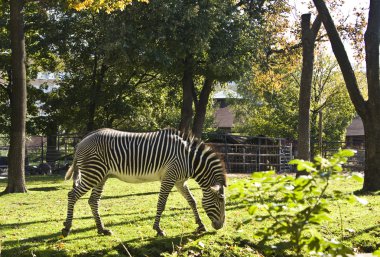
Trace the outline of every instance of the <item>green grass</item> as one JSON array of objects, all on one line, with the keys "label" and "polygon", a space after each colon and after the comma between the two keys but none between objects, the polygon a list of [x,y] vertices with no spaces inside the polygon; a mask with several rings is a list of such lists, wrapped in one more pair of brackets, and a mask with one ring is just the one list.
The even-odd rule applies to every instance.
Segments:
[{"label": "green grass", "polygon": [[[170,194],[167,205],[161,220],[161,225],[167,235],[166,237],[156,237],[156,233],[152,228],[156,209],[159,187],[159,183],[128,184],[112,178],[107,182],[101,203],[100,212],[106,226],[114,232],[114,236],[101,236],[97,233],[88,202],[89,193],[76,203],[72,232],[67,238],[61,238],[61,231],[66,214],[67,194],[73,182],[64,182],[62,177],[56,176],[28,177],[27,184],[29,192],[25,194],[11,194],[0,196],[0,257],[27,256],[45,257],[50,256],[128,256],[126,249],[134,256],[158,256],[162,255],[197,256],[260,256],[254,249],[255,241],[253,234],[266,224],[258,223],[249,223],[237,230],[236,225],[248,216],[247,207],[239,202],[227,201],[227,222],[225,227],[218,231],[213,230],[209,220],[200,206],[202,220],[210,231],[197,236],[192,233],[196,228],[193,215],[185,200],[175,190]],[[331,214],[334,220],[320,228],[327,237],[342,238],[347,245],[357,248],[362,252],[371,252],[380,246],[380,195],[368,195],[364,196],[370,203],[365,206],[358,204],[341,204],[339,213],[338,203],[331,202]],[[360,189],[361,185],[351,182],[339,181],[331,187],[343,188],[349,192]],[[193,180],[190,186],[200,205],[201,191]],[[0,191],[4,190],[6,181],[0,180]],[[230,184],[241,178],[229,178]],[[341,233],[340,216],[343,221],[343,234]]]}]

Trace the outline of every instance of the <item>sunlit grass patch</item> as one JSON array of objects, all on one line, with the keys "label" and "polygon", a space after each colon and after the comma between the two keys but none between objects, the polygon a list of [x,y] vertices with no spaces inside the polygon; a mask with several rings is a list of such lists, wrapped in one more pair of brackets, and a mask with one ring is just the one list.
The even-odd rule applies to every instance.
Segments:
[{"label": "sunlit grass patch", "polygon": [[[38,176],[27,178],[28,193],[4,195],[0,197],[0,229],[1,257],[28,256],[46,257],[51,256],[128,256],[128,251],[133,256],[247,256],[260,256],[254,246],[259,241],[252,236],[266,223],[252,222],[236,228],[241,221],[248,217],[247,205],[241,202],[228,200],[226,208],[227,222],[222,230],[214,231],[201,206],[201,191],[194,181],[190,181],[189,185],[198,202],[198,208],[208,231],[201,235],[194,235],[193,231],[197,228],[192,211],[183,197],[175,189],[170,195],[160,223],[168,236],[156,238],[156,232],[152,228],[154,220],[160,183],[128,184],[112,178],[106,184],[101,202],[100,211],[105,226],[114,232],[114,236],[104,236],[98,235],[88,202],[89,193],[80,199],[75,207],[73,226],[70,235],[64,239],[60,236],[66,214],[67,194],[72,186],[72,181],[65,181],[59,176]],[[369,252],[380,246],[380,225],[378,215],[380,208],[380,195],[367,195],[368,205],[363,206],[359,204],[338,206],[336,202],[331,202],[331,213],[333,220],[320,228],[326,236],[341,237],[340,218],[343,222],[343,235],[345,244],[359,249],[363,252]],[[353,182],[338,181],[331,187],[354,191],[360,189],[361,184]],[[245,178],[229,178],[230,184]],[[5,188],[5,181],[0,181],[0,191]],[[226,195],[230,194],[228,189]]]}]

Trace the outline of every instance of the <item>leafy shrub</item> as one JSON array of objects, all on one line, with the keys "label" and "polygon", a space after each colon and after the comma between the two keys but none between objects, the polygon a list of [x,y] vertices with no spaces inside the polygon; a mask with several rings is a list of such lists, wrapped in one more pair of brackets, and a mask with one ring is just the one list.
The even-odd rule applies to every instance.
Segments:
[{"label": "leafy shrub", "polygon": [[[331,193],[327,194],[327,189],[333,180],[342,178],[342,165],[347,162],[348,158],[354,155],[354,150],[342,150],[328,159],[318,157],[312,162],[301,160],[293,160],[289,163],[296,165],[298,171],[307,171],[309,175],[296,177],[291,175],[276,175],[273,171],[253,173],[250,180],[240,181],[230,187],[233,192],[231,199],[242,200],[249,204],[248,212],[252,217],[242,222],[239,227],[254,220],[268,224],[254,235],[259,239],[258,247],[266,254],[284,255],[289,254],[299,256],[309,255],[330,256],[346,256],[353,253],[351,249],[335,238],[328,239],[320,232],[321,226],[324,222],[330,221],[328,198],[332,198],[335,202],[358,201],[363,204],[367,203],[365,199],[336,190]],[[358,174],[353,174],[351,178],[361,181],[364,179]],[[343,227],[341,229],[343,240]]]}]

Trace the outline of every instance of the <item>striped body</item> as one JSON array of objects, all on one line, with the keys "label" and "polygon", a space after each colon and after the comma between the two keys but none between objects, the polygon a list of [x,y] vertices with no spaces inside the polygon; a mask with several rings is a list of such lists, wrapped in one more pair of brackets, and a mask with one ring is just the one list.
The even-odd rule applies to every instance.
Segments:
[{"label": "striped body", "polygon": [[98,211],[99,200],[107,177],[116,177],[126,182],[133,183],[140,183],[154,181],[162,181],[154,226],[158,234],[164,234],[159,225],[161,214],[164,209],[168,195],[174,185],[186,199],[193,210],[197,224],[199,225],[198,230],[204,230],[204,226],[199,217],[194,199],[186,185],[187,179],[194,178],[199,184],[203,192],[203,206],[213,223],[214,228],[221,228],[224,222],[225,202],[223,188],[226,184],[224,168],[220,160],[214,152],[202,142],[191,137],[184,137],[178,130],[168,129],[155,132],[141,133],[131,133],[108,129],[101,129],[88,135],[78,144],[75,155],[74,162],[66,174],[66,179],[74,175],[74,187],[69,193],[68,212],[63,235],[68,234],[72,222],[74,203],[85,193],[92,189],[92,193],[89,202],[93,212],[99,233],[108,234],[109,230],[105,230]]}]

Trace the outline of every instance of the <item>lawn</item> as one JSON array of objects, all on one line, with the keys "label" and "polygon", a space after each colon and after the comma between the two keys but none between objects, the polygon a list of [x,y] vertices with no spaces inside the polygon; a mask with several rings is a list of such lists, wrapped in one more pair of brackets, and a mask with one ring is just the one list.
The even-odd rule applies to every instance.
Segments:
[{"label": "lawn", "polygon": [[[62,176],[36,176],[27,178],[28,194],[0,195],[0,257],[29,256],[36,257],[59,256],[129,256],[128,252],[133,256],[224,256],[262,256],[255,249],[255,240],[253,234],[266,224],[257,222],[245,224],[237,230],[235,226],[248,216],[247,206],[240,202],[228,200],[226,208],[227,212],[227,222],[225,227],[218,231],[213,230],[209,220],[200,206],[199,210],[208,232],[198,236],[192,233],[196,228],[192,212],[180,194],[174,190],[170,195],[167,205],[162,217],[161,224],[167,235],[166,237],[156,237],[156,233],[152,228],[154,219],[159,188],[159,183],[129,184],[111,178],[107,182],[101,203],[100,212],[106,226],[115,233],[111,236],[102,236],[97,234],[90,208],[87,203],[89,194],[85,195],[76,205],[72,232],[67,238],[61,238],[61,231],[66,214],[67,194],[72,185],[72,181],[63,181]],[[334,220],[320,227],[326,237],[344,239],[344,243],[360,252],[371,252],[380,247],[380,195],[365,195],[370,204],[364,206],[359,204],[341,204],[331,203],[331,215]],[[332,189],[339,188],[351,192],[360,189],[361,185],[357,182],[339,181],[332,185]],[[189,186],[200,204],[201,191],[193,180]],[[242,178],[232,176],[227,183],[231,184]],[[0,179],[0,192],[5,189],[5,181]],[[342,217],[343,235],[340,221]]]}]

